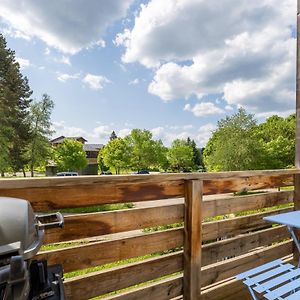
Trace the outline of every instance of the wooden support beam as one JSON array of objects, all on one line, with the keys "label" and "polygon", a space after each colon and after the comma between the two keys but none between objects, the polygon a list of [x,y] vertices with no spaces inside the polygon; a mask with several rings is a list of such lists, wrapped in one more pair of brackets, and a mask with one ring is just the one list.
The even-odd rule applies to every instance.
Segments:
[{"label": "wooden support beam", "polygon": [[[296,137],[295,158],[295,167],[300,169],[300,0],[297,0],[297,41],[296,76]],[[294,209],[299,211],[300,207],[300,175],[295,173],[294,178]],[[297,261],[299,260],[299,254],[296,247],[294,247],[294,260]],[[296,232],[298,238],[300,238],[299,229]]]},{"label": "wooden support beam", "polygon": [[203,185],[203,181],[196,180],[185,181],[185,215],[184,238],[184,285],[183,290],[184,300],[199,300],[201,296],[201,256],[202,234],[202,203]]}]

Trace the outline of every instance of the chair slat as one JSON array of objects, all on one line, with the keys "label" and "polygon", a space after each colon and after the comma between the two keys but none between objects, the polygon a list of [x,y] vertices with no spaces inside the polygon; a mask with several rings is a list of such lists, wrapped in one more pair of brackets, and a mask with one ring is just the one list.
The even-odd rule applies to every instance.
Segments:
[{"label": "chair slat", "polygon": [[285,298],[283,299],[286,300],[299,300],[300,298],[300,291],[298,291]]},{"label": "chair slat", "polygon": [[250,278],[243,282],[248,286],[252,286],[258,283],[266,280],[270,278],[280,274],[294,268],[294,266],[290,264],[282,264],[284,265],[279,265],[279,266],[261,274],[257,276]]},{"label": "chair slat", "polygon": [[254,287],[254,290],[259,293],[261,293],[280,285],[296,277],[300,276],[300,269],[298,268],[293,270],[292,270],[289,272],[280,276],[270,280],[262,284],[257,285],[259,286]]},{"label": "chair slat", "polygon": [[[265,294],[264,297],[269,300],[275,300],[284,295],[300,287],[300,279],[296,279],[272,291]],[[299,300],[299,295],[298,293],[298,298],[290,298]],[[285,298],[285,300],[287,299],[289,298]]]},{"label": "chair slat", "polygon": [[275,260],[257,267],[242,273],[237,275],[236,278],[240,280],[245,279],[245,278],[256,274],[272,268],[283,263],[284,262],[280,259],[276,259],[278,260]]}]

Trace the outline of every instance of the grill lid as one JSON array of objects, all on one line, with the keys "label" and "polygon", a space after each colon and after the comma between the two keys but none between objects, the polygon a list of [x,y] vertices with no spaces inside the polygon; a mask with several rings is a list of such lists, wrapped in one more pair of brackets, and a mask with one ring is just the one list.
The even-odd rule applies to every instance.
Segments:
[{"label": "grill lid", "polygon": [[35,215],[29,202],[25,200],[14,198],[4,197],[0,197],[0,247],[12,243],[21,242],[21,249],[20,249],[23,253],[24,259],[29,259],[33,257],[38,251],[42,244],[44,235],[44,229],[39,227],[37,218]]}]

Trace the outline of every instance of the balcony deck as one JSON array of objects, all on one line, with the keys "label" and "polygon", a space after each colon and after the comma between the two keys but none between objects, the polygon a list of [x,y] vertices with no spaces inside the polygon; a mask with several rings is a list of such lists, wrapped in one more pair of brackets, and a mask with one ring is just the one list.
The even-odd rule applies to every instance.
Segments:
[{"label": "balcony deck", "polygon": [[[47,259],[49,263],[62,263],[65,273],[77,271],[139,257],[136,261],[116,264],[110,268],[85,272],[79,275],[65,279],[65,287],[67,299],[85,299],[105,295],[104,299],[124,300],[141,299],[145,300],[184,299],[219,300],[250,299],[247,289],[232,277],[238,273],[277,258],[292,259],[293,245],[286,227],[273,225],[263,220],[264,216],[293,210],[292,202],[299,209],[299,198],[293,190],[280,188],[294,186],[295,182],[299,182],[300,169],[285,170],[248,171],[236,172],[113,176],[90,176],[63,178],[7,179],[0,181],[0,195],[28,199],[35,210],[44,212],[68,208],[83,207],[105,204],[136,202],[146,202],[142,207],[115,211],[67,215],[64,229],[51,229],[46,233],[45,244],[64,243],[64,247],[40,252],[36,257]],[[232,193],[244,189],[250,191],[265,190],[266,192],[242,196],[219,196],[225,193]],[[179,227],[167,229],[160,227],[150,232],[142,229],[172,224],[183,223]],[[158,201],[152,203],[151,207],[146,205],[147,201]],[[160,199],[170,199],[162,204]],[[175,200],[183,197],[182,202]],[[66,247],[66,242],[71,243]],[[161,254],[148,256],[155,253]]]}]

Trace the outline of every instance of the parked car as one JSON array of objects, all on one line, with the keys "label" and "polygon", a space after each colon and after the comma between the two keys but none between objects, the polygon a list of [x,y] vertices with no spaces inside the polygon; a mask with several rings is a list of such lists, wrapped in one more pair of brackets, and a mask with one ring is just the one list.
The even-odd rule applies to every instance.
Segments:
[{"label": "parked car", "polygon": [[133,175],[140,174],[150,174],[149,171],[145,170],[140,170],[132,173]]},{"label": "parked car", "polygon": [[112,172],[108,171],[103,171],[102,170],[101,175],[112,175]]},{"label": "parked car", "polygon": [[78,176],[78,173],[76,172],[60,172],[55,175],[57,176]]}]

